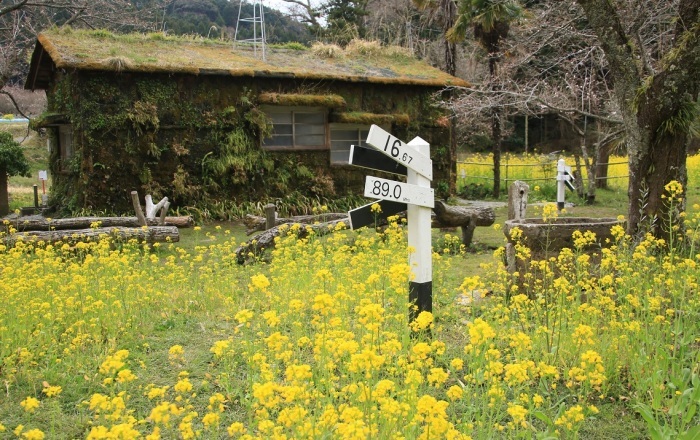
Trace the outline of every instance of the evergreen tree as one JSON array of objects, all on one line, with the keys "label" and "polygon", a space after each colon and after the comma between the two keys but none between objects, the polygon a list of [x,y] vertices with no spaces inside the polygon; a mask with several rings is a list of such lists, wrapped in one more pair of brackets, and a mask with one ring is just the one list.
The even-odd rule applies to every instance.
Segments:
[{"label": "evergreen tree", "polygon": [[325,32],[327,38],[342,45],[349,43],[354,38],[364,38],[367,33],[365,23],[365,19],[368,14],[367,7],[368,0],[356,0],[352,1],[338,0],[329,0],[325,6],[327,25]]},{"label": "evergreen tree", "polygon": [[15,141],[10,133],[5,131],[0,131],[0,216],[8,215],[9,211],[8,177],[18,175],[29,177],[30,170],[28,162],[19,143]]}]

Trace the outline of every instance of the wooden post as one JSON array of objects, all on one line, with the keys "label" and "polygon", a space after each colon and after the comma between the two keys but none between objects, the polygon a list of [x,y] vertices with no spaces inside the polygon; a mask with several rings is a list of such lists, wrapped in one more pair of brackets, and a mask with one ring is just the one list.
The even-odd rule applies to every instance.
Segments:
[{"label": "wooden post", "polygon": [[527,183],[520,181],[516,181],[511,185],[509,186],[508,193],[508,220],[517,220],[525,218],[526,214],[528,199],[529,186]]},{"label": "wooden post", "polygon": [[[414,278],[409,283],[409,301],[411,305],[409,316],[409,322],[413,322],[422,311],[432,312],[432,255],[431,232],[431,209],[420,205],[408,204],[407,210],[408,230],[408,245],[415,251],[409,255],[409,262]],[[407,172],[407,183],[424,187],[430,188],[430,179],[409,168]],[[408,145],[429,158],[430,154],[430,147],[428,143],[417,136]]]},{"label": "wooden post", "polygon": [[557,178],[556,176],[557,184],[557,209],[560,211],[564,209],[565,205],[565,194],[566,190],[565,179],[565,168],[566,164],[564,159],[559,159],[557,163]]},{"label": "wooden post", "polygon": [[137,191],[132,191],[131,194],[132,203],[135,210],[137,219],[140,226],[146,226],[147,224],[146,219],[142,210],[139,199]]},{"label": "wooden post", "polygon": [[157,204],[153,204],[152,198],[153,197],[149,194],[145,196],[146,208],[146,219],[155,219],[156,215],[161,208],[168,202],[167,196],[160,200]]},{"label": "wooden post", "polygon": [[266,221],[265,230],[268,230],[276,226],[276,206],[271,203],[266,205],[264,208]]},{"label": "wooden post", "polygon": [[[528,198],[529,186],[524,182],[520,181],[516,181],[508,188],[508,220],[520,220],[526,218],[526,214]],[[515,249],[513,244],[509,242],[506,245],[506,265],[509,273],[512,273],[516,271]]]},{"label": "wooden post", "polygon": [[165,225],[167,212],[169,208],[171,202],[167,201],[166,201],[161,210],[159,218],[158,224],[162,226]]}]

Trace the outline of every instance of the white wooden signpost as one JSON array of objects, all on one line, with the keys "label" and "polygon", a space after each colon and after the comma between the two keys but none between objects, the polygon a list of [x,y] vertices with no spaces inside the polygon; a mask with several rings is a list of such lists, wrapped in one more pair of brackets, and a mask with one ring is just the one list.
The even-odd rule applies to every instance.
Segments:
[{"label": "white wooden signpost", "polygon": [[[433,176],[432,162],[430,158],[430,145],[418,136],[410,142],[405,143],[376,125],[372,125],[365,143],[406,168],[407,183],[370,176],[366,177],[364,196],[377,199],[396,210],[406,204],[408,227],[408,246],[415,250],[408,256],[413,278],[409,283],[409,301],[412,306],[409,316],[411,322],[423,311],[432,312],[432,255],[431,232],[431,210],[434,206],[434,190],[429,186]],[[372,203],[349,212],[352,229],[370,225],[353,222],[353,214],[359,218],[359,214],[369,210]],[[373,166],[367,163],[355,164],[351,153],[350,164],[383,171],[398,172],[385,169],[387,166]]]},{"label": "white wooden signpost", "polygon": [[575,187],[573,183],[574,179],[571,167],[566,165],[565,159],[559,159],[557,163],[557,174],[556,178],[557,182],[557,208],[561,211],[565,206],[565,197],[566,187],[572,191],[575,191]]}]

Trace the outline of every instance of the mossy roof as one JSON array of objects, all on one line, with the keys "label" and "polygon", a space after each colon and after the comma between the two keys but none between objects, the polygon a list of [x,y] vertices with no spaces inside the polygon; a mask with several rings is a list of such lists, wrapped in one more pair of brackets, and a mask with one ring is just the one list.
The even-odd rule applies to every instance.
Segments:
[{"label": "mossy roof", "polygon": [[41,88],[37,81],[42,69],[46,69],[46,54],[57,68],[100,71],[120,71],[166,73],[179,73],[259,77],[282,77],[312,79],[329,79],[356,82],[415,85],[437,87],[467,85],[464,81],[432,67],[425,62],[409,56],[397,54],[376,54],[364,56],[347,52],[328,58],[317,55],[311,50],[298,50],[267,47],[265,61],[250,48],[240,44],[235,49],[230,42],[178,37],[166,37],[161,34],[133,34],[119,35],[104,31],[88,31],[69,29],[51,29],[39,35],[29,74],[27,88]]}]

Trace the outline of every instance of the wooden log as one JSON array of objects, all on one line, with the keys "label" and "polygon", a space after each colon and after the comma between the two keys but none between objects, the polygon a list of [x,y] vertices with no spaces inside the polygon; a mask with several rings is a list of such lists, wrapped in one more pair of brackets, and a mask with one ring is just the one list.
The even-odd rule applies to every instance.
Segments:
[{"label": "wooden log", "polygon": [[153,204],[152,198],[153,197],[149,194],[145,196],[146,208],[146,219],[155,219],[157,214],[159,210],[165,206],[168,201],[167,196],[160,200],[157,204]]},{"label": "wooden log", "polygon": [[[346,213],[328,213],[317,215],[296,216],[291,218],[277,218],[275,227],[265,230],[266,218],[249,214],[244,219],[248,235],[258,231],[264,231],[237,248],[235,252],[239,264],[243,264],[251,255],[259,255],[266,249],[274,247],[274,238],[280,235],[280,226],[296,224],[308,225],[317,233],[321,234],[326,233],[343,220],[347,225],[348,218]],[[475,208],[447,205],[440,201],[436,201],[434,211],[436,216],[431,225],[435,228],[450,227],[462,227],[462,241],[466,246],[470,246],[473,235],[476,226],[491,226],[495,221],[495,212],[493,208]],[[301,239],[309,233],[302,226],[297,233]]]},{"label": "wooden log", "polygon": [[[100,227],[140,227],[139,220],[135,217],[80,217],[57,219],[53,219],[49,222],[44,218],[33,216],[25,219],[21,218],[11,221],[10,225],[19,231],[44,231],[53,230],[86,229],[98,221]],[[164,226],[172,226],[180,228],[186,228],[194,226],[194,219],[190,216],[181,216],[177,217],[165,217],[165,222]],[[148,226],[158,226],[158,220],[147,220]]]},{"label": "wooden log", "polygon": [[[285,218],[279,217],[275,219],[275,226],[290,223],[308,224],[328,222],[329,221],[347,219],[347,213],[325,213],[327,214],[312,215],[296,216],[289,218]],[[246,234],[250,235],[255,232],[266,230],[267,217],[256,216],[248,213],[243,220],[243,222],[246,227]]]},{"label": "wooden log", "polygon": [[455,227],[469,224],[469,220],[472,216],[476,216],[476,226],[490,226],[494,224],[495,220],[495,212],[493,208],[456,206],[448,205],[437,199],[433,210],[439,223],[445,227]]},{"label": "wooden log", "polygon": [[249,240],[238,247],[235,251],[238,264],[244,264],[251,256],[260,255],[264,250],[275,247],[275,238],[282,233],[282,226],[286,226],[285,231],[289,231],[292,226],[296,224],[301,226],[296,231],[298,238],[305,238],[309,233],[308,227],[318,235],[324,235],[333,230],[339,223],[344,221],[347,225],[347,215],[342,219],[338,219],[326,222],[309,225],[304,225],[300,223],[286,223],[278,225],[259,234]]},{"label": "wooden log", "polygon": [[131,191],[131,196],[132,202],[135,212],[136,217],[140,226],[144,226],[147,224],[146,219],[143,213],[138,196],[138,191]]},{"label": "wooden log", "polygon": [[160,213],[158,221],[158,225],[165,225],[166,223],[167,216],[167,212],[170,206],[170,202],[166,200],[164,204]]},{"label": "wooden log", "polygon": [[433,222],[433,228],[437,225],[441,227],[461,227],[462,231],[462,244],[468,248],[471,244],[476,226],[491,226],[495,221],[495,212],[493,208],[484,208],[457,206],[448,205],[436,199],[434,208],[435,218]]},{"label": "wooden log", "polygon": [[17,232],[3,238],[2,241],[7,245],[13,245],[20,240],[26,242],[37,242],[42,241],[49,244],[60,242],[71,244],[80,242],[93,241],[108,237],[120,241],[126,241],[134,238],[140,242],[152,243],[159,242],[179,242],[179,232],[177,228],[173,226],[154,226],[152,227],[120,228],[116,227],[106,227],[85,229],[69,230],[34,231]]}]

